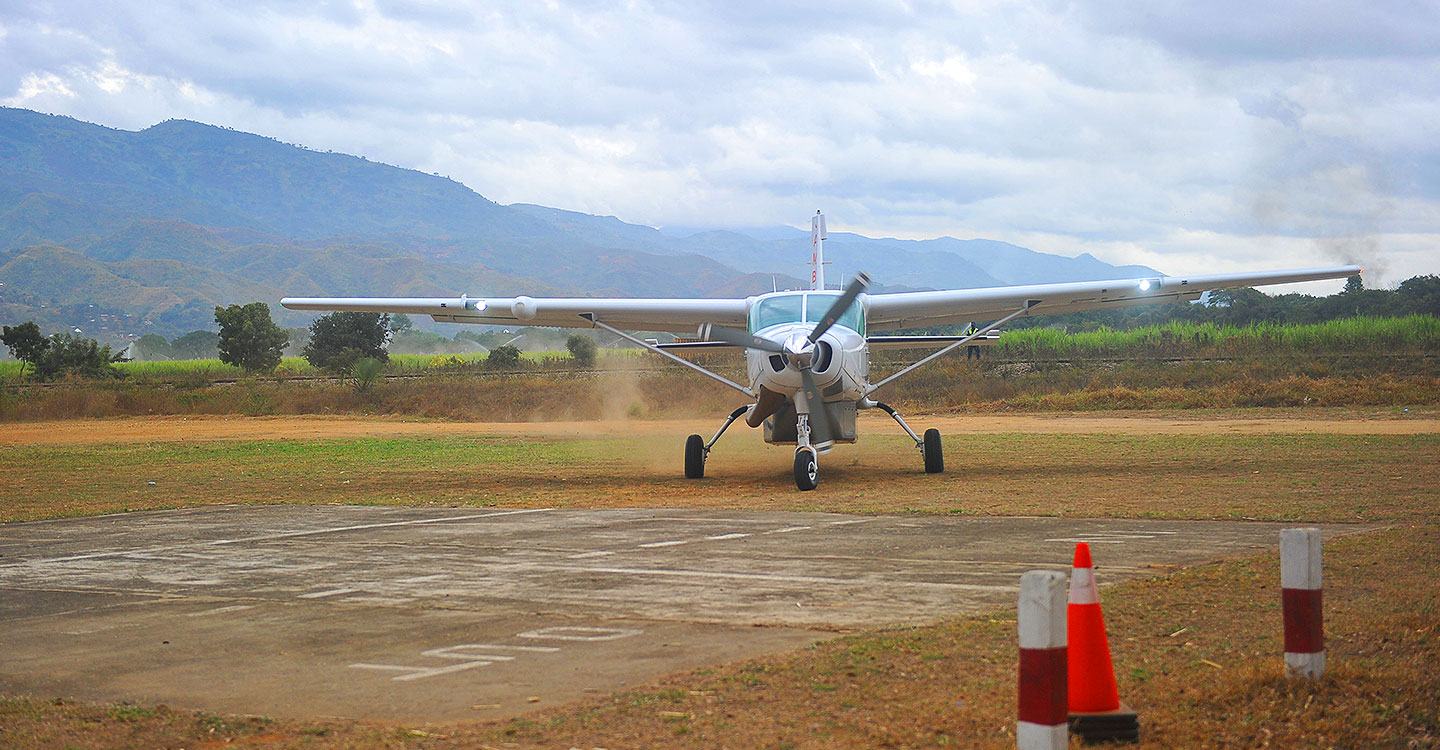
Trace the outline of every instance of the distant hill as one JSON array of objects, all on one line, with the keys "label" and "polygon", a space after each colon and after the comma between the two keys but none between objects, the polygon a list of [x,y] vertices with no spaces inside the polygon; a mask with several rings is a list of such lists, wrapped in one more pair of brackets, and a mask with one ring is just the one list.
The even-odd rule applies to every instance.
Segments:
[{"label": "distant hill", "polygon": [[[470,295],[739,296],[801,286],[808,273],[808,232],[788,227],[735,230],[651,228],[603,217],[527,204],[502,206],[449,179],[190,121],[170,120],[136,133],[18,109],[0,107],[0,323],[35,318],[50,329],[78,327],[103,335],[175,334],[213,326],[213,306],[266,300],[284,325],[302,325],[314,316],[283,311],[275,304],[282,295]],[[863,267],[884,290],[959,287],[1150,275],[1150,268],[1109,266],[1088,255],[1070,259],[988,240],[939,239],[916,242],[834,233],[826,247],[832,283]]]}]

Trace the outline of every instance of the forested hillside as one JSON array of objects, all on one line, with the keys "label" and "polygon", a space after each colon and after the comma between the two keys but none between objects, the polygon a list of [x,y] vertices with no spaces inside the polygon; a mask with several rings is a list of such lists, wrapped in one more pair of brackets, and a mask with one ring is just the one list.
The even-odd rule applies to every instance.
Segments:
[{"label": "forested hillside", "polygon": [[[533,205],[500,206],[451,179],[190,121],[167,121],[135,133],[19,109],[0,108],[0,321],[36,320],[47,330],[75,329],[111,340],[156,333],[171,336],[212,325],[212,307],[292,295],[428,295],[733,296],[801,286],[809,254],[807,232],[790,227],[735,231],[705,230],[666,231],[603,217]],[[832,283],[863,267],[885,289],[960,287],[1152,275],[1153,269],[1111,266],[1088,256],[1065,258],[987,240],[880,241],[837,231],[829,246]],[[278,321],[299,325],[311,317],[277,310]],[[798,224],[814,209],[796,206]]]}]

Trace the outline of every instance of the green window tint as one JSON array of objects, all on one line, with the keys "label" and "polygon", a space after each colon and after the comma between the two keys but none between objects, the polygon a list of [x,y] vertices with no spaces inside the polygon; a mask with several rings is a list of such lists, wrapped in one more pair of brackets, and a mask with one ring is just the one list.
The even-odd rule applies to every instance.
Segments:
[{"label": "green window tint", "polygon": [[766,298],[759,301],[752,308],[750,314],[750,332],[754,333],[762,329],[778,324],[800,322],[802,318],[803,294],[793,294]]},{"label": "green window tint", "polygon": [[[826,313],[840,295],[815,293],[807,295],[808,301],[804,319],[808,322],[818,322]],[[849,308],[838,320],[836,324],[850,329],[861,335],[865,335],[865,326],[863,306],[858,299]]]}]

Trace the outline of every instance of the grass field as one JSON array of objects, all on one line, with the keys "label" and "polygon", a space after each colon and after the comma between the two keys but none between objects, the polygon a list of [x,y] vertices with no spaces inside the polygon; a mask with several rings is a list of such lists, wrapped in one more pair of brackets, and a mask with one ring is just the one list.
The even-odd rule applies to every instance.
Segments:
[{"label": "grass field", "polygon": [[[184,382],[227,380],[245,377],[244,370],[216,359],[128,361],[115,364],[124,377],[147,381]],[[486,353],[460,353],[456,354],[390,354],[384,372],[395,375],[485,370]],[[573,369],[573,359],[566,351],[521,352],[521,361],[526,368]],[[321,376],[325,374],[300,356],[286,356],[274,373],[266,373],[266,377],[284,378]],[[602,356],[608,366],[616,366],[641,355],[639,350],[606,351]],[[0,380],[20,378],[21,363],[14,361],[0,361]]]},{"label": "grass field", "polygon": [[1249,519],[1304,521],[1405,521],[1430,517],[1440,482],[1440,435],[1272,434],[1268,435],[1020,434],[947,435],[948,473],[937,477],[921,474],[914,444],[875,423],[861,445],[838,448],[824,459],[822,489],[812,493],[790,492],[791,453],[762,444],[755,435],[738,432],[716,447],[703,482],[686,481],[679,470],[684,428],[647,430],[635,435],[562,438],[544,435],[496,435],[453,439],[428,437],[140,443],[56,446],[0,445],[0,481],[7,489],[0,520],[7,521],[217,503],[358,503],[580,507],[648,506],[660,499],[687,507],[731,507],[876,513],[943,513]]},{"label": "grass field", "polygon": [[[912,444],[871,424],[862,444],[828,454],[817,492],[793,492],[787,451],[764,446],[750,433],[726,437],[701,483],[678,479],[678,433],[661,422],[608,430],[522,428],[480,436],[408,435],[286,439],[185,439],[182,426],[166,423],[167,438],[0,443],[3,521],[226,502],[353,503],[582,507],[670,505],[886,513],[1251,519],[1383,523],[1390,529],[1336,540],[1326,546],[1328,678],[1316,686],[1281,677],[1277,557],[1272,554],[1168,573],[1154,580],[1105,589],[1105,605],[1122,697],[1141,713],[1143,747],[1434,747],[1440,739],[1440,589],[1433,584],[1440,572],[1440,432],[1366,434],[1364,421],[1400,419],[1392,410],[1287,412],[1294,431],[1246,432],[1246,426],[1274,412],[1246,410],[1205,415],[1141,414],[1127,431],[1058,428],[1050,431],[947,434],[947,475],[923,475]],[[0,746],[17,748],[200,747],[394,748],[709,747],[1013,747],[1015,644],[1013,611],[925,626],[851,634],[798,652],[694,670],[514,721],[426,727],[219,716],[150,705],[76,704],[46,696],[0,697]],[[1358,434],[1301,428],[1325,421],[1362,423]],[[48,431],[103,432],[102,422],[56,423]],[[1188,435],[1186,421],[1214,428]]]}]

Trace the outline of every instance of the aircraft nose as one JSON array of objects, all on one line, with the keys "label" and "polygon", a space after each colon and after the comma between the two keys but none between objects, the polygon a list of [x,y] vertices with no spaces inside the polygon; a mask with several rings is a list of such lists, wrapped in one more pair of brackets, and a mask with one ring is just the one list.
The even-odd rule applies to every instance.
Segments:
[{"label": "aircraft nose", "polygon": [[815,346],[806,336],[797,333],[787,337],[783,344],[783,348],[788,361],[798,367],[809,367],[814,355]]}]

